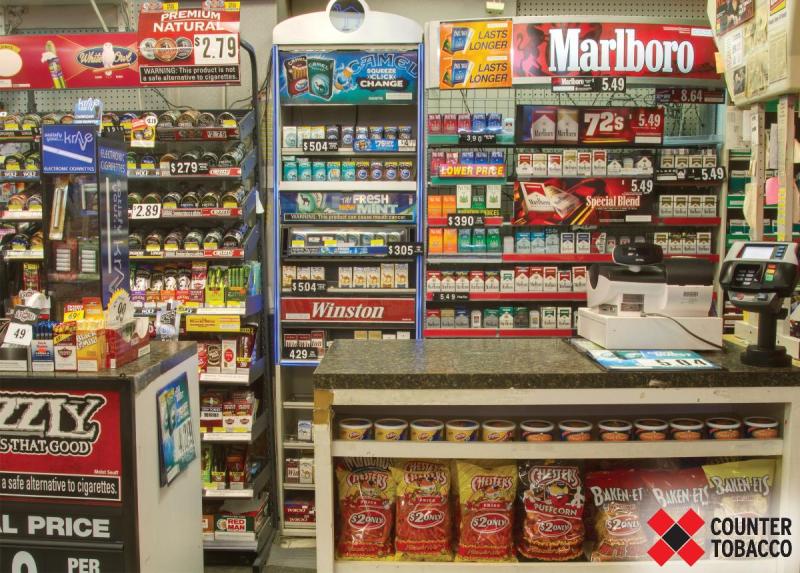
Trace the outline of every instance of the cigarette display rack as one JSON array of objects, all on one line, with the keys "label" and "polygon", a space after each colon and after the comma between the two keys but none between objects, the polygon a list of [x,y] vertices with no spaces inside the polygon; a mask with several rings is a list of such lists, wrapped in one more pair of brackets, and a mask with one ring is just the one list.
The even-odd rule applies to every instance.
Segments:
[{"label": "cigarette display rack", "polygon": [[344,20],[345,27],[355,23],[358,29],[345,33],[336,28],[336,15],[320,12],[292,18],[279,24],[273,33],[274,175],[275,314],[274,353],[276,368],[278,477],[282,536],[315,537],[313,466],[311,374],[334,339],[414,339],[420,337],[419,300],[420,196],[423,169],[422,112],[424,59],[421,27],[405,18],[367,11],[364,22]]}]

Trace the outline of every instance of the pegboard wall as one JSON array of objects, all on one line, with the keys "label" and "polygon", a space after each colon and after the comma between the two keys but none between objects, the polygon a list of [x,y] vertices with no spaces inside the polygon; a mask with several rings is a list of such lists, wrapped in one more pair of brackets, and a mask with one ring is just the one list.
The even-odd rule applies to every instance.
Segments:
[{"label": "pegboard wall", "polygon": [[705,21],[707,17],[705,0],[599,0],[591,3],[584,0],[517,0],[517,16],[593,15],[604,16],[617,16],[670,19],[676,21],[691,19],[699,19]]},{"label": "pegboard wall", "polygon": [[[427,90],[427,112],[432,113],[459,113],[497,111],[514,118],[516,104],[562,105],[567,106],[655,106],[654,90],[647,88],[629,88],[625,94],[553,94],[549,88],[524,88],[513,89],[463,90]],[[692,20],[707,22],[706,0],[603,0],[596,2],[587,2],[583,0],[518,0],[516,15],[521,16],[614,16],[637,17],[650,20],[660,19],[681,22]],[[716,127],[716,106],[700,105],[667,105],[665,109],[665,134],[671,136],[693,136],[713,133]]]}]

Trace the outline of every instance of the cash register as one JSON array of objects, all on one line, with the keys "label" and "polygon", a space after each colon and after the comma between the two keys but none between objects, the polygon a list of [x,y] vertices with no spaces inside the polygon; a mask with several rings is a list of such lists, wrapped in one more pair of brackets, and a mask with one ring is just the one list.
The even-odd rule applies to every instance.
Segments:
[{"label": "cash register", "polygon": [[608,349],[677,350],[714,350],[722,346],[722,318],[710,316],[713,301],[715,268],[712,262],[703,259],[687,257],[664,259],[662,247],[651,243],[632,243],[617,246],[612,253],[613,264],[598,264],[590,266],[587,288],[587,308],[578,309],[578,335]]},{"label": "cash register", "polygon": [[731,304],[737,308],[758,314],[758,333],[757,344],[749,346],[741,356],[742,363],[755,366],[791,366],[791,358],[784,347],[776,345],[777,322],[783,311],[783,300],[792,295],[800,278],[800,270],[798,266],[798,245],[791,242],[752,242],[738,241],[733,244],[722,264],[719,281],[722,288],[727,291]]}]

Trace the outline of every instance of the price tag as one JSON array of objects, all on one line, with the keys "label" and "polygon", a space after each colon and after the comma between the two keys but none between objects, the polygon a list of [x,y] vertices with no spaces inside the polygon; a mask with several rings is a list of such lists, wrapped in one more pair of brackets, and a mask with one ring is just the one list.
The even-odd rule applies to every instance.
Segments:
[{"label": "price tag", "polygon": [[650,107],[644,108],[619,107],[615,108],[585,108],[581,115],[581,122],[580,139],[582,143],[589,144],[660,144],[663,138],[664,116],[664,108]]},{"label": "price tag", "polygon": [[284,356],[291,360],[316,360],[319,358],[318,353],[316,348],[284,348]]},{"label": "price tag", "polygon": [[725,180],[725,167],[721,166],[715,167],[705,167],[699,169],[699,174],[694,174],[690,172],[690,176],[695,175],[693,178],[703,181],[716,182]]},{"label": "price tag", "polygon": [[659,359],[640,359],[638,362],[643,366],[655,369],[679,369],[716,368],[716,366],[709,361],[699,358],[663,358]]},{"label": "price tag", "polygon": [[655,94],[657,104],[665,104],[669,103],[678,104],[718,104],[725,103],[725,93],[724,89],[710,88],[657,88]]},{"label": "price tag", "polygon": [[480,134],[482,133],[459,133],[459,143],[465,145],[484,145],[495,144],[497,140],[496,134],[492,133]]},{"label": "price tag", "polygon": [[177,160],[169,163],[169,173],[174,176],[187,175],[205,175],[209,173],[209,167],[207,163],[190,160]]},{"label": "price tag", "polygon": [[625,93],[626,89],[626,79],[623,75],[618,77],[602,77],[594,78],[598,88],[597,91],[607,93]]},{"label": "price tag", "polygon": [[195,64],[200,65],[236,65],[239,61],[239,43],[237,34],[203,34],[194,36],[194,56]]},{"label": "price tag", "polygon": [[433,293],[433,302],[465,302],[469,301],[469,293],[459,293],[445,292],[443,293]]},{"label": "price tag", "polygon": [[331,141],[320,139],[304,139],[302,143],[302,152],[319,152],[338,151],[338,142]]},{"label": "price tag", "polygon": [[648,194],[652,193],[654,187],[654,183],[652,179],[631,179],[630,184],[630,188],[631,192],[641,194]]},{"label": "price tag", "polygon": [[109,326],[119,326],[133,319],[135,312],[133,305],[127,292],[122,290],[118,290],[112,296],[109,302],[108,308],[106,312],[106,321]]},{"label": "price tag", "polygon": [[292,293],[324,293],[327,289],[327,283],[324,281],[292,281],[291,288]]},{"label": "price tag", "polygon": [[480,227],[484,225],[484,220],[483,216],[477,215],[448,215],[447,220],[447,226],[455,228],[463,228]]},{"label": "price tag", "polygon": [[389,256],[400,257],[411,257],[421,255],[424,253],[423,244],[418,242],[410,243],[406,242],[400,243],[389,243],[387,249],[387,253]]},{"label": "price tag", "polygon": [[162,205],[160,204],[150,204],[138,203],[133,205],[132,204],[130,218],[133,219],[159,219],[161,215]]},{"label": "price tag", "polygon": [[24,346],[30,345],[33,334],[33,328],[31,324],[25,324],[13,322],[9,324],[3,344],[6,344]]}]

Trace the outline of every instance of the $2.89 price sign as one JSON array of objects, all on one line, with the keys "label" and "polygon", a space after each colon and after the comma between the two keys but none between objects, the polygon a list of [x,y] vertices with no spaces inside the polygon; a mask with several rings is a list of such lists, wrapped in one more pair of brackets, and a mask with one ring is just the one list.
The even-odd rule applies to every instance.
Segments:
[{"label": "$2.89 price sign", "polygon": [[130,215],[130,219],[159,219],[161,215],[162,204],[154,204],[136,203],[131,206]]}]

